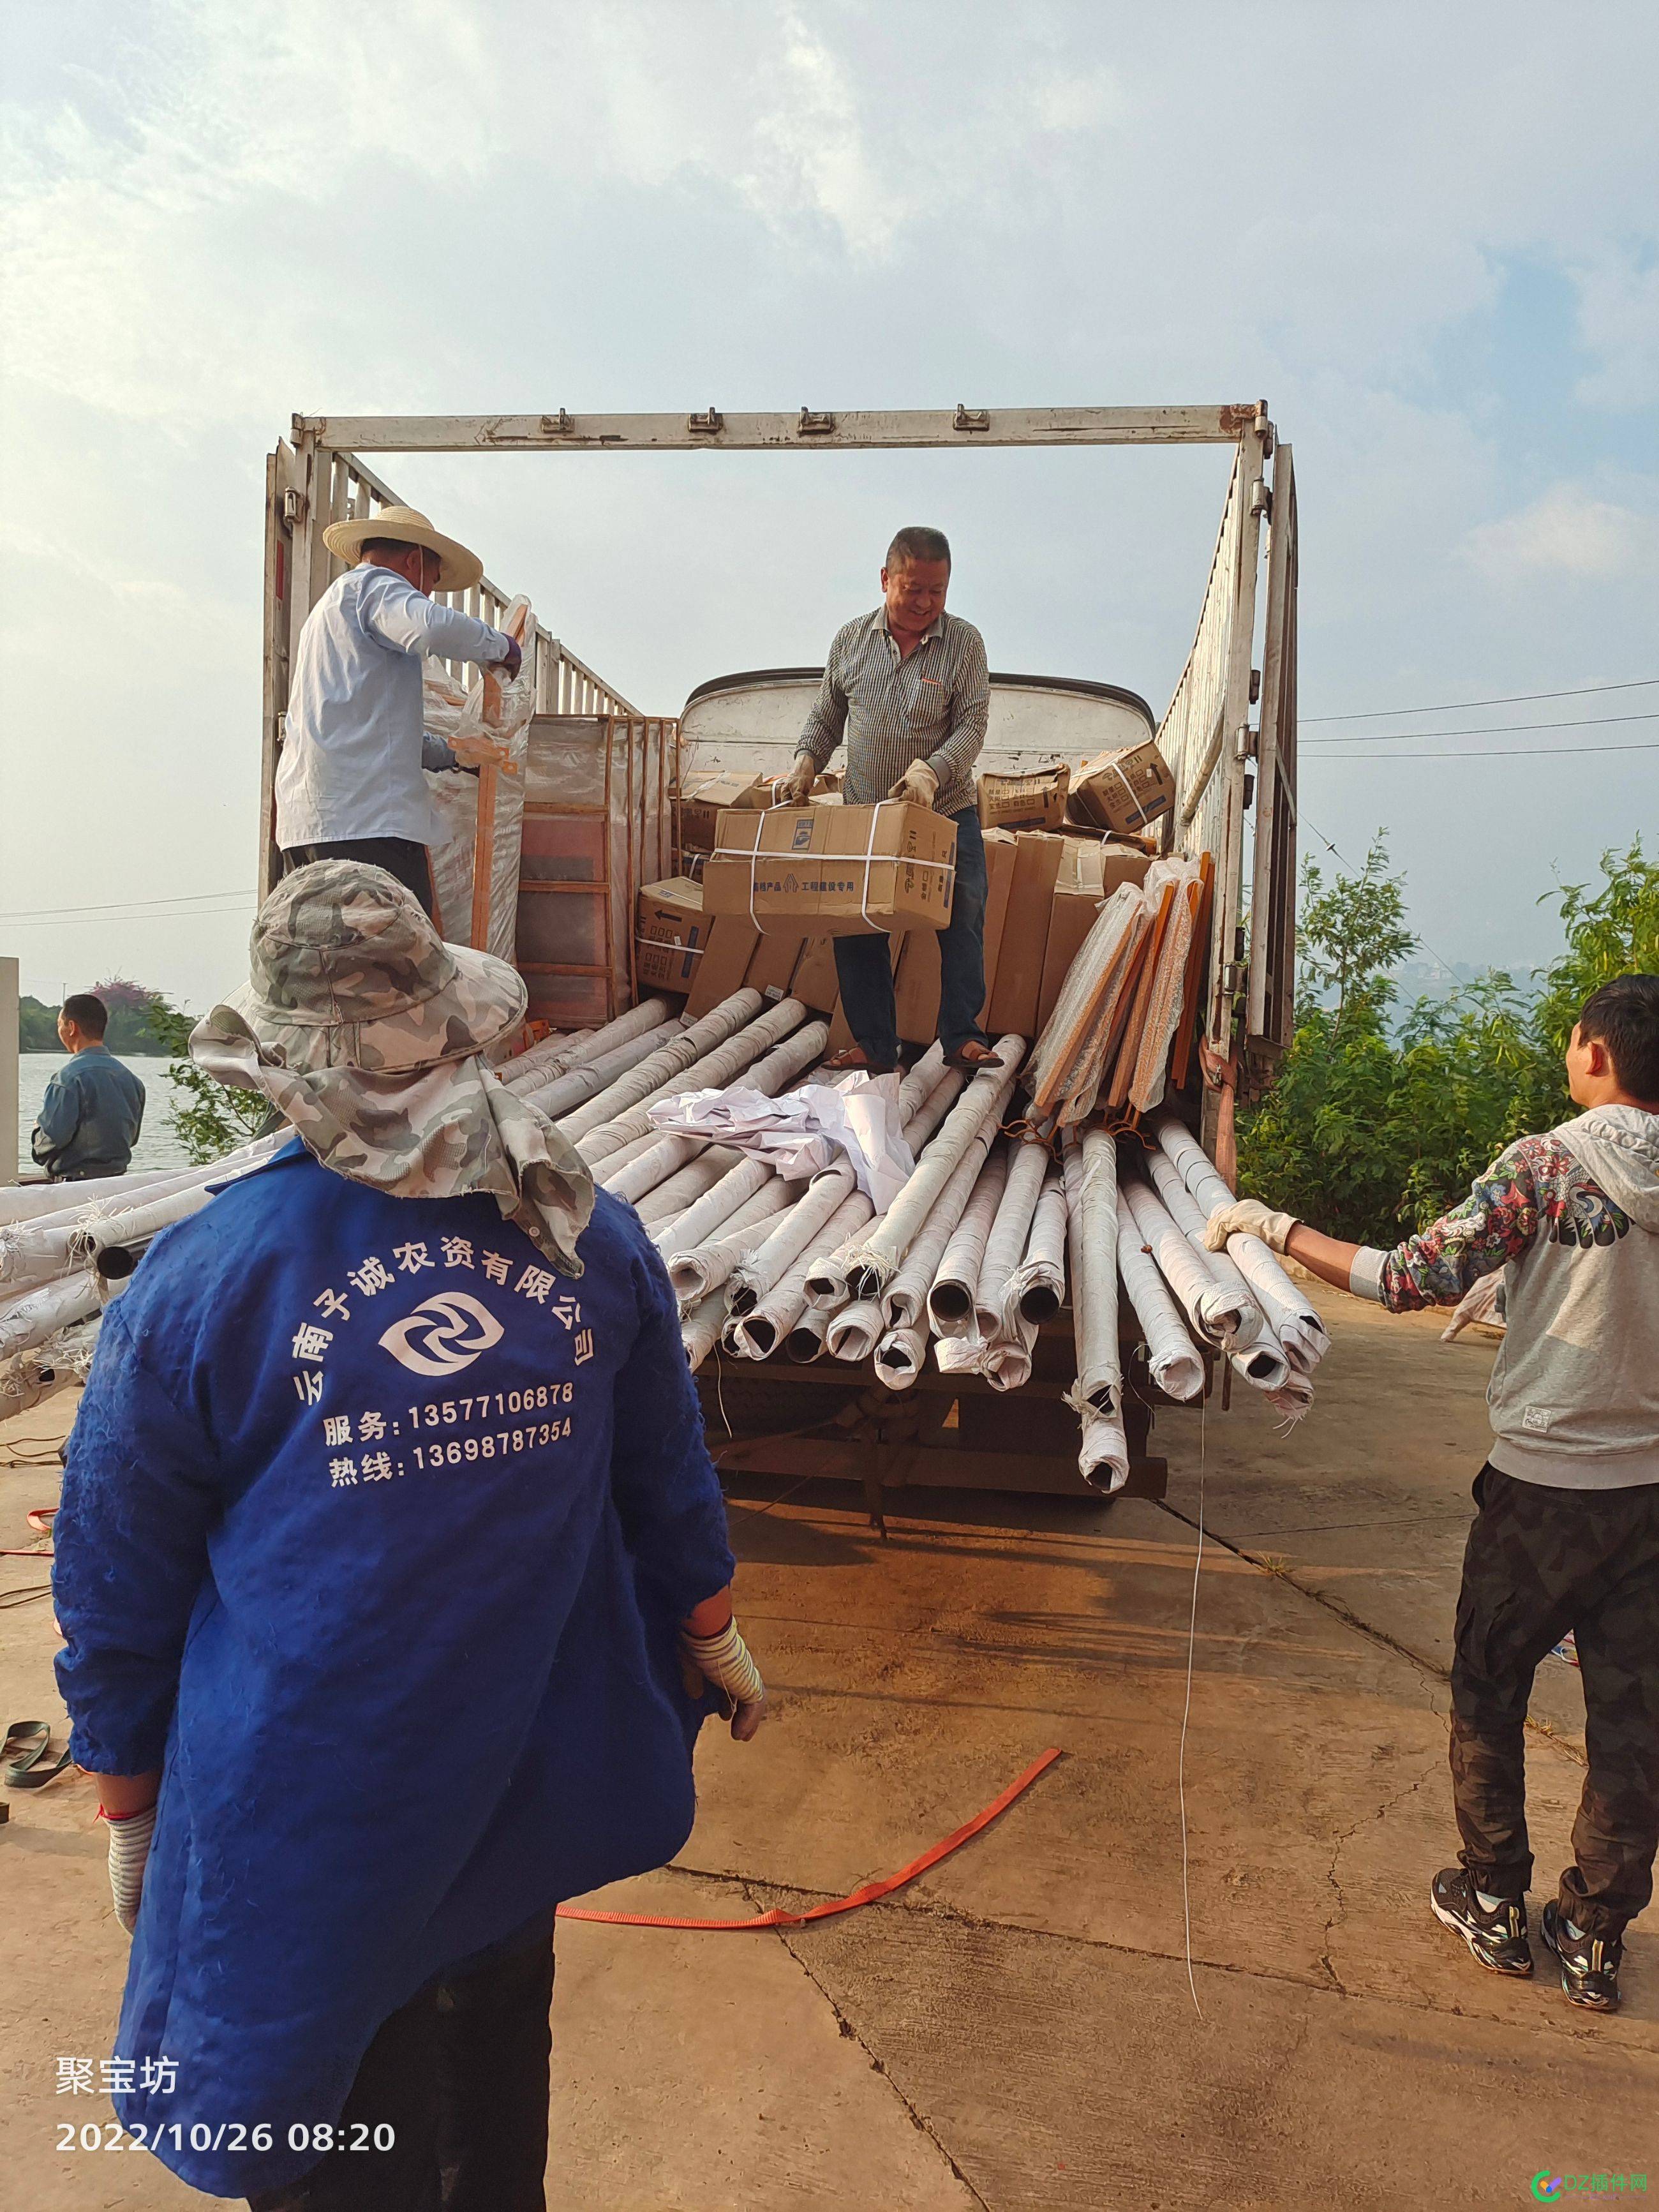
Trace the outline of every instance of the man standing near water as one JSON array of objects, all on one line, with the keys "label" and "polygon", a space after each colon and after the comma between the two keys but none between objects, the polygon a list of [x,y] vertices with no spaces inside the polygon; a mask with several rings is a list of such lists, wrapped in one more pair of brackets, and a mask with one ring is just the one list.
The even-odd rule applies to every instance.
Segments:
[{"label": "man standing near water", "polygon": [[433,815],[422,769],[459,766],[448,746],[423,732],[422,660],[428,654],[501,668],[509,681],[518,673],[522,652],[516,641],[464,611],[433,602],[431,592],[465,590],[483,578],[482,562],[473,552],[435,531],[423,514],[391,505],[369,516],[328,526],[323,539],[331,553],[357,563],[330,585],[306,619],[296,647],[283,749],[275,783],[276,836],[286,872],[327,858],[346,859],[382,867],[412,890],[430,917],[434,905],[428,857]]},{"label": "man standing near water", "polygon": [[[957,829],[951,921],[940,934],[941,989],[939,1034],[950,1065],[972,1070],[994,1059],[977,1021],[985,997],[983,935],[988,873],[976,804],[975,766],[988,729],[989,682],[984,643],[975,627],[944,611],[951,568],[949,540],[937,529],[913,525],[897,532],[880,574],[884,604],[842,628],[831,645],[817,699],[801,734],[793,769],[779,793],[785,803],[802,805],[844,735],[848,750],[844,798],[854,805],[900,798],[948,815]],[[836,937],[835,952],[842,1007],[858,1044],[830,1056],[826,1068],[891,1072],[900,1057],[888,936],[878,933]]]},{"label": "man standing near water", "polygon": [[125,1174],[142,1127],[146,1096],[144,1083],[105,1048],[108,1012],[103,1001],[93,994],[74,994],[64,1000],[57,1024],[59,1039],[71,1057],[68,1065],[52,1076],[46,1088],[31,1141],[32,1156],[53,1182],[79,1181]]}]

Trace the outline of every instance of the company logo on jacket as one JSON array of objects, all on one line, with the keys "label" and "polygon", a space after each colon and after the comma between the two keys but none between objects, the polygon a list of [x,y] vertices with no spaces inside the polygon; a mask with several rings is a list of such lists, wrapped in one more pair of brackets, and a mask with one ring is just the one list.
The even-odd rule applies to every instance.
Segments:
[{"label": "company logo on jacket", "polygon": [[417,1375],[441,1378],[459,1374],[503,1339],[505,1333],[500,1322],[476,1297],[458,1290],[447,1290],[433,1296],[381,1334],[378,1342],[406,1368]]}]

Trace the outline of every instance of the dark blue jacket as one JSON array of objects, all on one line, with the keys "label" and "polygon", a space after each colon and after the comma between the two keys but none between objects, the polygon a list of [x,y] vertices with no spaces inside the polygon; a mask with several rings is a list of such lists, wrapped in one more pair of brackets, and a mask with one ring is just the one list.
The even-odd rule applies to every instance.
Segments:
[{"label": "dark blue jacket", "polygon": [[[665,1862],[684,1843],[694,1814],[690,1753],[702,1711],[685,1694],[677,1661],[677,1622],[732,1578],[724,1514],[664,1268],[632,1210],[602,1194],[580,1248],[586,1273],[563,1280],[487,1198],[398,1200],[325,1171],[296,1143],[157,1241],[109,1312],[70,1443],[55,1536],[54,1599],[67,1645],[57,1663],[78,1762],[100,1772],[165,1771],[114,2055],[137,2063],[137,2087],[113,2100],[125,2124],[167,2130],[152,2147],[197,2188],[233,2196],[283,2185],[315,2160],[288,2130],[334,2118],[380,2023],[445,1966],[498,1942],[556,1901]],[[235,2147],[234,2129],[270,2126],[270,2152]]]},{"label": "dark blue jacket", "polygon": [[146,1095],[143,1081],[100,1045],[76,1053],[49,1080],[32,1138],[32,1157],[55,1178],[77,1178],[125,1173],[142,1128]]}]

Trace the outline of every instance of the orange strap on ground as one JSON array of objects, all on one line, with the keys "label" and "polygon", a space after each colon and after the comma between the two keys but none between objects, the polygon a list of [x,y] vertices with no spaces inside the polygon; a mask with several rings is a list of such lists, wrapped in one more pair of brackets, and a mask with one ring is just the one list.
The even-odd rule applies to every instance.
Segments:
[{"label": "orange strap on ground", "polygon": [[562,1905],[556,1910],[558,1918],[625,1926],[740,1932],[800,1925],[858,1909],[889,1895],[934,1867],[990,1825],[1061,1755],[1058,1747],[1048,1748],[1006,1788],[972,1819],[894,1875],[877,1880],[841,1899],[817,1905],[801,1913],[775,1907],[756,1917],[736,1919],[683,1917],[589,1910]]}]

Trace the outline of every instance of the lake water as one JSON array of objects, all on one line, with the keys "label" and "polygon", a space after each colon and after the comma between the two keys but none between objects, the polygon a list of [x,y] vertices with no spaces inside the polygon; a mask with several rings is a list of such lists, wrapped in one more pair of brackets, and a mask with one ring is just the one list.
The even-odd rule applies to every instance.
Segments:
[{"label": "lake water", "polygon": [[[125,1062],[146,1085],[147,1097],[143,1127],[131,1165],[136,1170],[189,1164],[189,1156],[171,1129],[172,1089],[166,1074],[167,1062],[162,1059],[135,1056]],[[29,1151],[29,1137],[51,1077],[64,1064],[68,1055],[56,1052],[19,1054],[19,1170],[21,1174],[38,1175]]]}]

